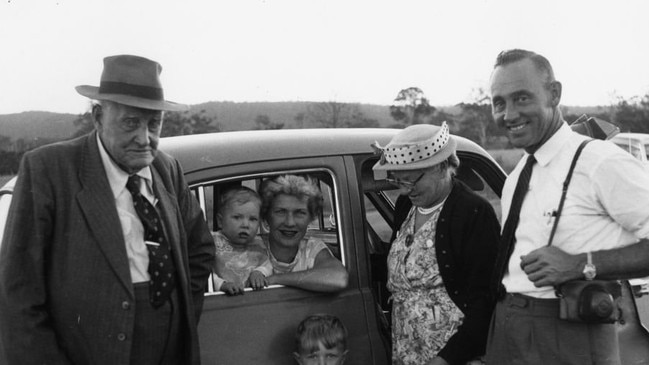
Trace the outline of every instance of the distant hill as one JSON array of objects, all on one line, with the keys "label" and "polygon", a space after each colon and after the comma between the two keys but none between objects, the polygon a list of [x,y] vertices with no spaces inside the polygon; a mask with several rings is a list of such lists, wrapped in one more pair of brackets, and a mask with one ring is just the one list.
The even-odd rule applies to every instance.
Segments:
[{"label": "distant hill", "polygon": [[11,138],[12,140],[25,139],[45,138],[50,139],[63,139],[69,137],[74,133],[75,129],[73,121],[78,115],[36,111],[32,111],[14,114],[0,115],[0,136],[5,136]]},{"label": "distant hill", "polygon": [[[256,126],[255,119],[258,115],[266,115],[274,123],[284,123],[284,128],[293,128],[300,127],[296,124],[295,117],[301,113],[306,113],[309,102],[218,102],[214,101],[190,106],[192,112],[199,112],[204,109],[208,115],[215,118],[217,123],[226,131],[252,129]],[[76,129],[73,122],[79,115],[34,111],[20,113],[0,115],[0,141],[2,136],[8,137],[13,141],[20,139],[29,140],[39,138],[58,140],[68,138],[73,135]],[[377,120],[383,128],[395,124],[389,113],[389,106],[370,104],[359,104],[360,110],[366,118]],[[568,111],[573,114],[583,113],[592,114],[602,112],[602,107],[569,107]],[[460,110],[454,106],[438,108],[450,114],[457,114]],[[310,124],[303,127],[316,127]]]},{"label": "distant hill", "polygon": [[[312,102],[245,102],[241,103],[235,102],[208,102],[191,106],[191,112],[198,112],[204,109],[209,116],[215,116],[217,121],[226,131],[239,130],[247,130],[254,129],[256,125],[255,120],[258,115],[267,115],[272,123],[283,123],[285,128],[299,128],[296,124],[295,117],[301,113],[306,113],[308,105],[313,104]],[[389,110],[389,106],[366,104],[359,105],[361,111],[366,118],[376,119],[381,126],[387,126],[393,124],[394,120],[390,117]],[[316,127],[311,125],[306,125],[303,127]]]}]

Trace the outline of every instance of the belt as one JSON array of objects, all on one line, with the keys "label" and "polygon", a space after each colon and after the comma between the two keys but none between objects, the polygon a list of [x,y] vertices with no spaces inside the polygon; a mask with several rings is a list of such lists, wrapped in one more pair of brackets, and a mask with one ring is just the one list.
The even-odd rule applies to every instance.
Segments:
[{"label": "belt", "polygon": [[559,299],[553,298],[537,298],[517,293],[507,293],[501,302],[505,307],[515,309],[537,314],[548,314],[558,316],[559,310]]}]

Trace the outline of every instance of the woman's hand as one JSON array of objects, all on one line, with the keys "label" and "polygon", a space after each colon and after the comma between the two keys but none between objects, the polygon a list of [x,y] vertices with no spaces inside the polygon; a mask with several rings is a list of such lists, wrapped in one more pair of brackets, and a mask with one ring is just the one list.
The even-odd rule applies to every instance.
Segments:
[{"label": "woman's hand", "polygon": [[265,277],[261,272],[257,271],[252,271],[249,276],[248,281],[248,285],[254,289],[252,290],[260,290],[269,285]]},{"label": "woman's hand", "polygon": [[244,294],[244,290],[243,286],[235,284],[235,283],[226,281],[221,285],[220,290],[231,296],[236,295]]},{"label": "woman's hand", "polygon": [[443,357],[435,356],[437,357],[433,358],[432,362],[429,363],[429,365],[450,365],[447,361],[442,358]]}]

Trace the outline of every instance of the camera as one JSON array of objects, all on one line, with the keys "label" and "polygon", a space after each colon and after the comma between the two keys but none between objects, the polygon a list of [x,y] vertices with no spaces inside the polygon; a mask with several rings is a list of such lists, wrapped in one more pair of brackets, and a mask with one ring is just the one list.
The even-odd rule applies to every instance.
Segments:
[{"label": "camera", "polygon": [[578,280],[565,283],[558,288],[557,295],[560,299],[560,318],[569,321],[587,323],[614,323],[618,320],[619,312],[616,301],[621,295],[621,283],[618,281],[600,281],[596,280],[590,281]]}]

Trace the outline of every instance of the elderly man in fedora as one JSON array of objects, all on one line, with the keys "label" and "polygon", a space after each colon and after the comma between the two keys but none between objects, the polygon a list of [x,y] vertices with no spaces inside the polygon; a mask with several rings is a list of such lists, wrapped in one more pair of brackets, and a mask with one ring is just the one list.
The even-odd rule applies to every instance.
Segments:
[{"label": "elderly man in fedora", "polygon": [[0,257],[0,332],[5,354],[4,364],[200,364],[197,325],[202,306],[203,292],[214,257],[214,244],[203,216],[184,179],[181,167],[175,159],[157,150],[164,111],[183,110],[186,106],[165,101],[159,78],[162,66],[148,59],[129,55],[106,57],[100,87],[77,86],[78,93],[97,101],[92,109],[95,131],[79,138],[38,148],[26,154],[21,163]]},{"label": "elderly man in fedora", "polygon": [[398,229],[388,255],[388,288],[392,294],[392,364],[397,365],[452,365],[481,364],[480,356],[484,354],[488,328],[494,304],[489,291],[489,279],[495,259],[499,234],[499,223],[491,204],[455,177],[460,162],[456,154],[456,141],[445,122],[440,126],[422,124],[409,126],[394,136],[386,147],[375,145],[382,158],[373,167],[375,178],[384,179],[398,188],[401,195],[396,204],[395,224]]}]

